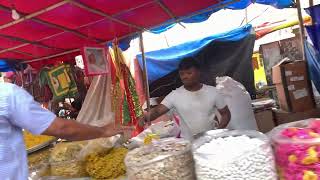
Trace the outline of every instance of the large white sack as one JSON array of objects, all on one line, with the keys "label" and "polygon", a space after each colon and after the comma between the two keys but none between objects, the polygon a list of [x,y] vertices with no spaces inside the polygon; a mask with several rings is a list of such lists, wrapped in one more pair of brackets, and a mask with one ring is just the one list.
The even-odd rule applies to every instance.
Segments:
[{"label": "large white sack", "polygon": [[250,95],[242,84],[234,80],[230,77],[226,76],[222,77],[217,77],[216,80],[216,87],[220,93],[224,96],[226,102],[231,113],[231,118],[230,122],[227,127],[228,129],[249,130],[258,130],[257,126],[251,103],[251,100]]}]

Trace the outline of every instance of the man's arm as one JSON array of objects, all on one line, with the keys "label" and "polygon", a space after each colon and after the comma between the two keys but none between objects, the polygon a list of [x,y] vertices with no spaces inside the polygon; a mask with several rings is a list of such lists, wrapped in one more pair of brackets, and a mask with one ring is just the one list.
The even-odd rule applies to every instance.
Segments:
[{"label": "man's arm", "polygon": [[69,140],[85,140],[97,138],[102,137],[107,137],[122,133],[126,130],[124,129],[117,129],[116,131],[112,125],[101,127],[97,127],[81,124],[75,121],[71,120],[67,120],[57,117],[51,112],[42,108],[39,103],[37,103],[29,93],[17,86],[12,86],[12,93],[9,99],[8,97],[9,109],[9,118],[10,122],[16,126],[29,131],[34,134],[43,134],[57,137],[62,138]]},{"label": "man's arm", "polygon": [[156,119],[162,115],[168,112],[170,109],[165,106],[165,105],[160,104],[154,108],[152,108],[149,112],[145,113],[145,115],[141,118],[139,123],[140,123],[141,126],[143,124],[148,120],[152,121]]},{"label": "man's arm", "polygon": [[229,123],[231,118],[231,114],[229,109],[228,106],[223,107],[225,108],[219,109],[218,110],[221,116],[221,122],[220,120],[218,128],[220,129],[225,128],[226,128],[228,124]]},{"label": "man's arm", "polygon": [[113,125],[109,125],[102,127],[98,127],[82,124],[72,120],[67,120],[60,118],[56,117],[52,123],[50,125],[42,134],[45,135],[53,136],[65,139],[74,141],[83,140],[93,139],[103,137],[110,137],[119,134],[123,133],[126,129],[114,129]]}]

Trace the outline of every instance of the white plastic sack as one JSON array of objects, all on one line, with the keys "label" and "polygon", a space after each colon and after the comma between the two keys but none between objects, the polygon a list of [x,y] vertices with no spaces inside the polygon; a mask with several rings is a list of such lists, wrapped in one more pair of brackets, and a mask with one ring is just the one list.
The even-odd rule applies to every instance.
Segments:
[{"label": "white plastic sack", "polygon": [[231,118],[230,122],[227,127],[228,129],[247,130],[258,130],[254,114],[252,108],[250,95],[249,94],[246,90],[244,86],[240,83],[227,76],[223,76],[225,77],[218,77],[216,78],[217,90],[223,95],[226,102],[231,113]]},{"label": "white plastic sack", "polygon": [[107,125],[113,122],[114,122],[114,118],[113,113],[111,109],[111,80],[110,75],[105,76],[99,75],[101,76],[95,76],[91,84],[86,96],[85,100],[77,118],[77,121],[82,123],[96,126],[100,126]]}]

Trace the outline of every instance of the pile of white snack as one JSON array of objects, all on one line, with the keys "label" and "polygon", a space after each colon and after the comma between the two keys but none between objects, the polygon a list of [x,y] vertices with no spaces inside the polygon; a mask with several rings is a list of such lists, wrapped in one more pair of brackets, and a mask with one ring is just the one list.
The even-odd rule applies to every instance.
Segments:
[{"label": "pile of white snack", "polygon": [[196,164],[197,179],[204,180],[253,180],[277,180],[276,170],[274,164],[274,158],[272,153],[272,149],[269,143],[263,140],[242,135],[243,136],[232,136],[213,138],[194,150],[194,157]]},{"label": "pile of white snack", "polygon": [[125,162],[127,167],[127,174],[129,179],[146,180],[178,180],[176,179],[185,180],[195,180],[194,161],[192,156],[191,145],[189,142],[173,138],[169,139],[160,140],[153,144],[148,146],[144,146],[131,151],[127,154]]}]

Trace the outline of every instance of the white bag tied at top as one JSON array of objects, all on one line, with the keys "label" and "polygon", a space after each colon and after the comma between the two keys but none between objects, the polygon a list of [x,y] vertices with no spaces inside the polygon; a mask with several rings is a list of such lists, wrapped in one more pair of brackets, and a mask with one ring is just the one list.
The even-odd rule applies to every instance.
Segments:
[{"label": "white bag tied at top", "polygon": [[111,89],[111,80],[110,75],[101,75],[94,77],[94,78],[92,82],[88,91],[82,107],[77,118],[77,121],[81,123],[97,126],[101,126],[109,124],[113,122],[114,122],[113,111],[112,113],[111,106],[111,95],[110,97]]},{"label": "white bag tied at top", "polygon": [[240,83],[227,76],[223,76],[225,77],[217,77],[216,80],[216,87],[219,92],[220,93],[224,96],[225,102],[226,102],[231,113],[231,118],[230,122],[227,127],[228,129],[247,130],[257,130],[257,126],[256,122],[252,108],[250,95],[249,94],[246,90],[244,86]]}]

